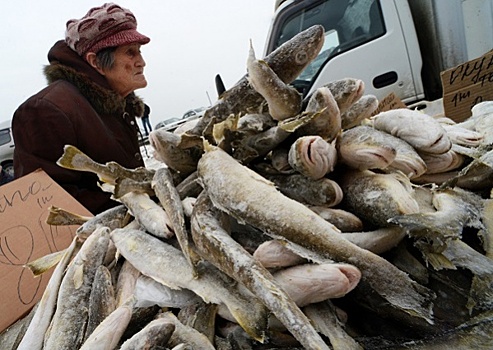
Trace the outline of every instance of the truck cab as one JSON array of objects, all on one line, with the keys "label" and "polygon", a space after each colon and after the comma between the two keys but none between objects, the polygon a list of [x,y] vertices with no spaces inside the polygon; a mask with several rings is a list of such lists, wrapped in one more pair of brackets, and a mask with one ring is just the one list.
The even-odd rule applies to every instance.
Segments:
[{"label": "truck cab", "polygon": [[[331,81],[348,77],[362,79],[365,84],[365,93],[374,95],[380,100],[392,92],[405,103],[410,104],[424,99],[433,100],[442,96],[440,72],[483,54],[492,48],[492,1],[426,0],[276,0],[276,9],[266,42],[265,55],[269,54],[283,43],[301,31],[315,24],[322,24],[325,29],[325,43],[319,55],[292,84],[305,96]],[[479,37],[483,38],[481,45],[477,44]]]},{"label": "truck cab", "polygon": [[299,32],[315,24],[324,25],[326,35],[324,45],[319,55],[301,75],[292,84],[306,96],[330,81],[350,77],[358,78],[365,82],[365,93],[374,94],[380,99],[392,92],[405,102],[409,102],[424,98],[424,92],[420,77],[422,62],[411,14],[406,2],[383,1],[371,0],[320,0],[298,1],[293,0],[283,2],[278,8],[272,24],[266,45],[266,54],[270,53]]}]

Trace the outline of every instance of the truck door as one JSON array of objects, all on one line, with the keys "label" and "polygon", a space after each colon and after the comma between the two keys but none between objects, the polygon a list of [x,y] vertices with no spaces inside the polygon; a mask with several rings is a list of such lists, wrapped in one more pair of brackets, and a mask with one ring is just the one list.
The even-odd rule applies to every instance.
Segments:
[{"label": "truck door", "polygon": [[365,82],[365,93],[376,95],[380,100],[392,91],[405,102],[411,102],[424,97],[420,74],[422,63],[412,18],[407,2],[403,1],[355,0],[307,0],[303,1],[286,1],[276,12],[266,45],[266,54],[270,53],[283,43],[301,31],[315,24],[320,24],[324,26],[326,33],[324,45],[319,55],[292,84],[306,96],[330,81],[349,77],[361,79]]}]

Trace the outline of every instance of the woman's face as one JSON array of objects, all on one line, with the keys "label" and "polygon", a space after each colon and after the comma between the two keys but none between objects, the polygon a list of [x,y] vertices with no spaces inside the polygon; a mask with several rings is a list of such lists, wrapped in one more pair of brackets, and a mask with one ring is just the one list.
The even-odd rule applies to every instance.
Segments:
[{"label": "woman's face", "polygon": [[147,87],[147,82],[144,75],[145,62],[140,51],[141,44],[136,43],[117,47],[114,54],[114,64],[112,68],[108,70],[104,70],[103,74],[106,78],[113,89],[122,96],[124,97],[137,89]]}]

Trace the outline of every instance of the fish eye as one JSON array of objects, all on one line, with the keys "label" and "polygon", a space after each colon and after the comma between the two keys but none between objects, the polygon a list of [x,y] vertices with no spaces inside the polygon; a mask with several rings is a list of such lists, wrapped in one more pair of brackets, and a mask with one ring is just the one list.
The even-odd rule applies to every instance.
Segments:
[{"label": "fish eye", "polygon": [[301,65],[306,63],[308,59],[308,55],[307,55],[306,51],[302,50],[303,51],[298,52],[295,57],[295,61],[296,63]]}]

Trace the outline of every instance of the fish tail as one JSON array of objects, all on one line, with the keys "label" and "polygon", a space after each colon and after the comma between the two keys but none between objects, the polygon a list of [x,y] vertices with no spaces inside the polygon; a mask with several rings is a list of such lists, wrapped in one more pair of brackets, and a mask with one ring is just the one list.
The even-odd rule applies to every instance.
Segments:
[{"label": "fish tail", "polygon": [[260,303],[251,303],[247,302],[245,308],[245,304],[239,305],[231,305],[231,303],[227,303],[226,306],[241,327],[246,331],[249,336],[263,344],[266,339],[266,332],[268,324],[268,317],[269,311]]},{"label": "fish tail", "polygon": [[57,161],[58,165],[65,168],[74,170],[85,171],[94,169],[94,164],[97,164],[89,157],[77,148],[71,145],[64,145],[64,152],[61,157]]},{"label": "fish tail", "polygon": [[61,167],[73,170],[82,171],[86,171],[91,172],[97,174],[100,179],[105,182],[112,182],[112,176],[107,174],[105,177],[105,175],[108,171],[105,166],[96,162],[84,153],[74,146],[70,145],[64,145],[64,152],[60,158],[55,162]]}]

